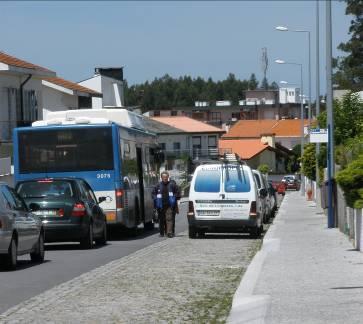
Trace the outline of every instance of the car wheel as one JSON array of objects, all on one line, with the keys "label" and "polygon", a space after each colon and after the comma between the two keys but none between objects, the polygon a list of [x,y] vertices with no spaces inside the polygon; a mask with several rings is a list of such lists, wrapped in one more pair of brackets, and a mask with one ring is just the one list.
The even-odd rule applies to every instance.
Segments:
[{"label": "car wheel", "polygon": [[101,245],[106,245],[107,243],[107,226],[106,221],[105,219],[104,223],[101,237],[95,240],[96,242],[96,244]]},{"label": "car wheel", "polygon": [[39,236],[35,251],[31,253],[30,252],[30,257],[33,262],[43,263],[45,254],[44,241],[44,235],[42,231],[39,235]]},{"label": "car wheel", "polygon": [[196,238],[197,232],[196,228],[193,226],[189,226],[188,231],[189,238],[194,239]]},{"label": "car wheel", "polygon": [[81,240],[80,242],[81,246],[85,249],[92,249],[93,247],[93,239],[94,241],[93,234],[93,226],[91,222],[89,225],[89,227],[87,233]]},{"label": "car wheel", "polygon": [[12,237],[9,247],[8,252],[4,257],[4,265],[6,269],[11,270],[15,270],[17,266],[17,246],[16,241],[14,237]]}]

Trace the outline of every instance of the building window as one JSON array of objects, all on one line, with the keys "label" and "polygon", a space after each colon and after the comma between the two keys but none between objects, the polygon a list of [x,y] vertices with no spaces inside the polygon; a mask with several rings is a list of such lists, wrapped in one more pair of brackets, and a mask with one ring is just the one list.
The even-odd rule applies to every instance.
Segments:
[{"label": "building window", "polygon": [[90,97],[78,96],[78,106],[79,110],[81,108],[92,108],[92,97]]},{"label": "building window", "polygon": [[161,150],[165,151],[166,149],[166,144],[164,143],[159,143],[159,146]]},{"label": "building window", "polygon": [[216,136],[208,136],[208,148],[216,148],[217,146],[217,140]]},{"label": "building window", "polygon": [[213,121],[220,121],[221,119],[221,113],[219,112],[211,112],[210,115],[210,120]]},{"label": "building window", "polygon": [[159,110],[155,110],[153,114],[155,118],[156,117],[159,117],[160,115],[160,111]]},{"label": "building window", "polygon": [[233,120],[235,117],[235,119],[240,120],[240,112],[233,112],[231,116]]},{"label": "building window", "polygon": [[174,142],[173,145],[173,150],[175,151],[179,151],[180,149],[180,142]]},{"label": "building window", "polygon": [[177,116],[178,114],[178,112],[173,110],[172,112],[171,110],[171,116]]}]

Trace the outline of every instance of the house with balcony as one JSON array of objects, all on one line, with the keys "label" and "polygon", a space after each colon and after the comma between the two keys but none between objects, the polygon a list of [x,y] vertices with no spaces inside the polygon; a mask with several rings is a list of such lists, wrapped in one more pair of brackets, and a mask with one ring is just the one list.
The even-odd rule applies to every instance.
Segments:
[{"label": "house with balcony", "polygon": [[15,57],[0,51],[0,143],[11,143],[12,137],[12,131],[14,127],[27,126],[36,120],[41,119],[47,111],[88,108],[93,97],[101,98],[102,94],[86,87],[82,87],[75,83],[58,77],[54,71]]}]

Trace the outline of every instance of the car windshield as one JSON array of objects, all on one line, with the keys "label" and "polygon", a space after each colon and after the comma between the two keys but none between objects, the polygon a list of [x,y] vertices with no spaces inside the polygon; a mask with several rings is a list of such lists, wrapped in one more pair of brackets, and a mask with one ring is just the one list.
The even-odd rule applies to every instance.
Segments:
[{"label": "car windshield", "polygon": [[17,190],[20,195],[24,198],[52,197],[73,197],[73,192],[71,184],[69,181],[59,180],[38,180],[40,181],[24,182],[19,185]]},{"label": "car windshield", "polygon": [[224,171],[225,173],[224,190],[229,193],[238,192],[249,192],[250,190],[250,183],[249,178],[246,172],[239,166],[227,166]]},{"label": "car windshield", "polygon": [[197,173],[194,188],[195,192],[219,192],[220,190],[221,173],[221,169],[219,168],[215,168],[217,169],[200,169]]}]

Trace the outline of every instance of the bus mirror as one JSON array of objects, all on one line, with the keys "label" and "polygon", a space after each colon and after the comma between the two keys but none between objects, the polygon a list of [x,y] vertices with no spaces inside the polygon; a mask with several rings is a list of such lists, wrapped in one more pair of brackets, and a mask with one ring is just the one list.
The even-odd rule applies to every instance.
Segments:
[{"label": "bus mirror", "polygon": [[103,196],[102,196],[98,198],[98,202],[99,204],[107,200],[107,198]]}]

